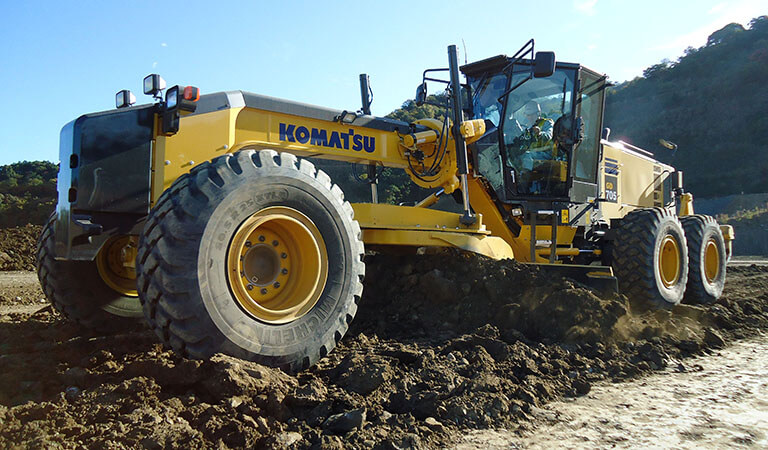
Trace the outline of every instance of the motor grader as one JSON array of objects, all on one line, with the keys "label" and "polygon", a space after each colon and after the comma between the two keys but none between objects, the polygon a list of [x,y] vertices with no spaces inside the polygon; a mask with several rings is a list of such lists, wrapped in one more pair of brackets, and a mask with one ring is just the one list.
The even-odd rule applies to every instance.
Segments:
[{"label": "motor grader", "polygon": [[[362,109],[341,111],[240,91],[201,95],[195,86],[166,87],[157,74],[144,79],[144,92],[155,97],[154,103],[133,107],[134,97],[128,90],[117,93],[117,109],[81,116],[61,129],[57,208],[42,232],[38,249],[38,275],[47,298],[69,319],[95,329],[111,329],[142,315],[163,342],[182,355],[202,359],[220,352],[292,371],[305,369],[332,350],[345,333],[361,304],[366,251],[450,248],[537,265],[596,288],[612,290],[668,308],[682,301],[713,303],[722,292],[733,232],[709,217],[693,214],[692,196],[683,190],[682,173],[654,159],[650,153],[623,142],[612,142],[602,124],[607,77],[577,64],[557,62],[553,52],[535,52],[533,39],[511,57],[501,55],[459,67],[456,46],[448,46],[448,68],[424,70],[415,103],[429,103],[428,83],[444,87],[445,118],[407,122],[371,116],[368,76],[361,76]],[[372,201],[349,203],[338,184],[306,158],[347,162],[366,166]],[[432,191],[414,205],[378,203],[378,175],[383,167],[403,170],[416,185]],[[456,198],[456,212],[435,208],[435,203]],[[535,111],[534,126],[522,117],[524,106]]]}]

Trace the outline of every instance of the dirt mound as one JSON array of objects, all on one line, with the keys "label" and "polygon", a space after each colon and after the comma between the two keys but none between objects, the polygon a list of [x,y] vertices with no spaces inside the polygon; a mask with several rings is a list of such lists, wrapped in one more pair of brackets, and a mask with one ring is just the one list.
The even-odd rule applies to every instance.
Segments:
[{"label": "dirt mound", "polygon": [[450,251],[440,255],[398,256],[382,255],[368,262],[366,289],[374,292],[363,299],[358,317],[352,325],[353,329],[369,330],[378,334],[403,338],[433,338],[442,339],[471,331],[488,324],[495,326],[504,331],[504,338],[511,341],[517,340],[521,334],[532,340],[543,342],[592,342],[612,336],[614,324],[630,309],[626,299],[620,296],[601,298],[589,289],[567,279],[550,279],[534,266],[524,265],[511,261],[494,261],[474,255]]},{"label": "dirt mound", "polygon": [[296,376],[221,355],[206,362],[185,360],[164,349],[146,332],[109,336],[78,337],[78,330],[48,311],[30,313],[0,312],[0,365],[13,369],[0,372],[0,446],[11,443],[24,446],[148,447],[389,448],[450,446],[466,428],[506,427],[529,415],[534,407],[556,397],[584,395],[596,380],[625,378],[681,361],[684,356],[722,346],[728,337],[748,334],[751,329],[768,327],[768,269],[742,267],[731,271],[724,298],[709,309],[684,305],[671,312],[644,311],[620,297],[605,299],[572,281],[545,279],[532,267],[462,255],[437,255],[405,258],[382,255],[369,259],[365,291],[356,320],[338,348],[315,367]]},{"label": "dirt mound", "polygon": [[25,270],[35,270],[35,256],[37,241],[42,229],[40,225],[26,225],[26,226],[10,228],[0,229],[0,270],[4,271]]}]

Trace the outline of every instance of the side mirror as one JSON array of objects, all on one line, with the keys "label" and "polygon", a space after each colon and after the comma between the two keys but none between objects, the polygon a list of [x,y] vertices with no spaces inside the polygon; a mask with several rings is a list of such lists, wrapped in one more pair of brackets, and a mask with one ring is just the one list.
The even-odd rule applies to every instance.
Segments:
[{"label": "side mirror", "polygon": [[425,103],[427,96],[427,86],[425,81],[418,86],[416,91],[415,102],[417,106],[421,106]]},{"label": "side mirror", "polygon": [[551,76],[555,70],[556,61],[554,52],[546,51],[536,52],[534,63],[534,77],[538,78]]}]

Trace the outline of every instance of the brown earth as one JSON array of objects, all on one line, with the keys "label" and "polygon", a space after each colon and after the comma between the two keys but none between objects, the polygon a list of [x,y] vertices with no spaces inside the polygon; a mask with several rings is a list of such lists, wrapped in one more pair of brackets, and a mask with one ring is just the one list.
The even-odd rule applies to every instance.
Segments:
[{"label": "brown earth", "polygon": [[42,230],[42,226],[36,225],[25,225],[27,226],[0,229],[0,271],[35,270],[35,255],[37,240]]},{"label": "brown earth", "polygon": [[[598,379],[622,380],[665,367],[677,360],[723,346],[727,340],[743,337],[768,326],[768,268],[754,266],[731,268],[724,296],[712,307],[680,306],[671,311],[650,311],[621,297],[604,298],[570,280],[550,280],[536,269],[511,262],[494,262],[479,257],[452,252],[440,255],[369,257],[364,298],[350,331],[333,352],[313,368],[295,376],[223,355],[206,362],[182,359],[157,344],[152,334],[143,330],[110,336],[87,336],[44,306],[31,306],[43,295],[34,290],[25,306],[0,303],[0,446],[86,448],[157,447],[379,448],[442,447],[454,444],[467,429],[507,427],[530,416],[532,410],[555,397],[584,395]],[[0,274],[0,295],[13,288]],[[29,274],[26,284],[34,286],[34,275]]]}]

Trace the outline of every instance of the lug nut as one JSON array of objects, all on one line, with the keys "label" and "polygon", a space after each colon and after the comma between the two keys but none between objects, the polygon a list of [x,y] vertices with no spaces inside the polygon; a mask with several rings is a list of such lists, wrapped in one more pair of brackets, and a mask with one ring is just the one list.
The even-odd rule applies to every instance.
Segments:
[{"label": "lug nut", "polygon": [[274,282],[273,285],[274,288],[278,288],[280,287],[280,283],[278,282]]},{"label": "lug nut", "polygon": [[282,254],[281,252],[281,257],[282,259],[286,259],[288,257],[287,253],[283,252]]},{"label": "lug nut", "polygon": [[258,239],[260,242],[264,242],[265,240],[265,236],[261,235],[258,238]]},{"label": "lug nut", "polygon": [[249,240],[245,242],[245,246],[247,247],[251,247],[252,244]]},{"label": "lug nut", "polygon": [[279,244],[280,243],[276,240],[273,240],[272,243],[273,246],[278,246]]},{"label": "lug nut", "polygon": [[262,288],[260,292],[264,295],[268,293],[266,292],[268,292],[266,288]]},{"label": "lug nut", "polygon": [[248,291],[249,290],[253,290],[254,286],[254,285],[249,283],[247,286]]},{"label": "lug nut", "polygon": [[284,275],[288,274],[288,269],[284,268],[281,271],[282,274]]}]

